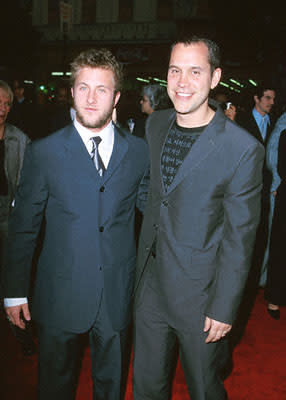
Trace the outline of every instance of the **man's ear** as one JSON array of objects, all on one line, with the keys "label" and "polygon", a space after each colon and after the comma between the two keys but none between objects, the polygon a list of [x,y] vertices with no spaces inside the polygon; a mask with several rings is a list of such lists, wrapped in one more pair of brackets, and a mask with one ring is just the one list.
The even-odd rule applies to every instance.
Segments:
[{"label": "man's ear", "polygon": [[211,89],[214,89],[218,84],[221,78],[222,71],[221,68],[217,68],[213,71],[212,76],[211,85]]},{"label": "man's ear", "polygon": [[119,91],[117,91],[114,98],[114,106],[115,108],[120,98],[121,94],[121,92]]},{"label": "man's ear", "polygon": [[71,92],[72,98],[74,98],[74,94],[73,87],[71,87]]}]

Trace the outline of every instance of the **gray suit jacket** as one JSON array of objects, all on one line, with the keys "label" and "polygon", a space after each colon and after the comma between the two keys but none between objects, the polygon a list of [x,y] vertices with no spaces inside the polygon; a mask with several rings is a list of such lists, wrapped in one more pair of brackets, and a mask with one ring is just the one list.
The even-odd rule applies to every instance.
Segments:
[{"label": "gray suit jacket", "polygon": [[46,221],[45,236],[37,270],[33,303],[33,317],[42,324],[76,332],[83,332],[89,329],[95,320],[100,302],[102,291],[105,297],[110,318],[115,329],[122,329],[127,323],[130,317],[130,306],[134,280],[136,251],[134,233],[134,219],[135,203],[145,194],[141,190],[141,182],[149,165],[149,158],[145,141],[116,128],[113,152],[106,172],[101,179],[82,140],[72,124],[65,128],[28,146],[25,157],[22,175],[16,197],[16,203],[10,219],[7,257],[4,270],[4,297],[26,297],[29,289],[29,274],[37,237],[43,217]]},{"label": "gray suit jacket", "polygon": [[8,183],[8,197],[2,198],[0,200],[0,220],[6,220],[11,210],[12,201],[13,201],[20,178],[20,173],[22,168],[24,157],[25,150],[28,143],[29,139],[21,130],[14,126],[8,123],[5,124],[4,139],[5,152],[4,167]]},{"label": "gray suit jacket", "polygon": [[153,277],[169,320],[174,326],[185,328],[187,321],[192,319],[206,315],[216,320],[228,323],[233,322],[241,297],[250,266],[251,255],[260,213],[260,197],[264,151],[263,146],[249,134],[224,116],[222,110],[218,109],[213,119],[195,143],[186,157],[167,191],[163,187],[161,171],[161,157],[167,134],[175,120],[175,111],[165,110],[153,113],[146,123],[147,139],[150,148],[151,170],[150,192],[146,207],[140,241],[136,282],[137,293],[136,299],[140,298],[146,277],[146,265],[152,250],[152,244],[156,241],[156,268],[153,272]]}]

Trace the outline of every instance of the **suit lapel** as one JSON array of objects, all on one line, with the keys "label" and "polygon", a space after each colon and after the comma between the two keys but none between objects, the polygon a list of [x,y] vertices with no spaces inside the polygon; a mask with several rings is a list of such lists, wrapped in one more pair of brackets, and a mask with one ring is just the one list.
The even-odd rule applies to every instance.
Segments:
[{"label": "suit lapel", "polygon": [[66,154],[71,164],[71,170],[77,175],[79,174],[97,181],[100,182],[101,179],[85,146],[79,134],[72,124],[65,128],[64,134]]},{"label": "suit lapel", "polygon": [[125,138],[124,137],[125,134],[120,129],[115,126],[114,127],[114,144],[112,154],[107,168],[102,179],[104,183],[105,182],[109,180],[115,171],[117,171],[121,162],[125,156],[128,150],[128,144]]},{"label": "suit lapel", "polygon": [[114,144],[112,153],[107,169],[102,178],[99,175],[83,142],[80,136],[76,130],[73,125],[69,125],[65,130],[64,135],[65,139],[65,146],[67,154],[71,161],[77,168],[79,170],[83,170],[85,175],[87,175],[94,179],[101,184],[105,183],[113,174],[118,168],[120,164],[127,152],[128,148],[128,143],[124,137],[124,133],[116,127],[114,127]]},{"label": "suit lapel", "polygon": [[270,124],[267,125],[267,128],[265,140],[263,140],[263,138],[261,134],[260,130],[255,119],[252,114],[253,122],[253,129],[254,137],[262,144],[266,147],[268,140],[270,136],[271,131],[272,131],[271,121],[270,119]]},{"label": "suit lapel", "polygon": [[251,111],[251,115],[253,126],[253,128],[250,128],[252,129],[248,131],[251,133],[253,133],[253,135],[260,143],[264,144],[264,142],[258,125]]}]

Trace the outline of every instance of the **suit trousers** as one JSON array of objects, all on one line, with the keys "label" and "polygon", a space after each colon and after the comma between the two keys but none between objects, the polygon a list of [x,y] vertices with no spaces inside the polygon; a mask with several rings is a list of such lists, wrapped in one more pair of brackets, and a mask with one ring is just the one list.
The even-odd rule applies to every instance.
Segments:
[{"label": "suit trousers", "polygon": [[[171,396],[171,388],[173,375],[176,367],[178,350],[191,400],[225,400],[227,397],[222,380],[219,375],[225,364],[228,353],[228,345],[225,338],[219,342],[206,344],[207,333],[203,332],[205,316],[201,316],[200,326],[186,321],[186,329],[177,329],[169,319],[160,296],[157,291],[152,274],[148,265],[146,273],[147,277],[144,287],[138,288],[138,301],[135,301],[134,318],[135,316],[134,337],[133,384],[134,400],[168,400]],[[153,269],[155,263],[151,261]]]},{"label": "suit trousers", "polygon": [[[38,388],[38,400],[71,400],[75,399],[78,380],[80,369],[80,363],[83,350],[83,334],[63,331],[59,329],[39,325],[38,329],[39,345]],[[100,400],[118,400],[124,396],[125,386],[129,361],[127,348],[128,342],[128,328],[121,331],[115,331],[112,326],[110,319],[106,311],[106,305],[104,300],[104,296],[102,296],[99,310],[93,325],[88,332],[91,358],[93,389],[93,399]]]}]

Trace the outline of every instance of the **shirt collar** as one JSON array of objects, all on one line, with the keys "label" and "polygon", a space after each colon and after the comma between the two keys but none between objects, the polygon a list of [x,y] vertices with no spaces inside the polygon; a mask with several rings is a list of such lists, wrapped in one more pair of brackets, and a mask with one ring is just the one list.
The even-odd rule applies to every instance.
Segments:
[{"label": "shirt collar", "polygon": [[264,120],[267,124],[270,124],[270,119],[268,114],[265,114],[264,117],[259,113],[255,107],[254,107],[252,111],[252,113],[255,119],[259,124],[262,123],[263,118]]},{"label": "shirt collar", "polygon": [[93,132],[89,129],[80,124],[76,118],[75,117],[73,122],[75,127],[82,139],[86,147],[88,147],[88,143],[91,137],[97,136],[101,137],[102,141],[100,144],[101,147],[108,148],[113,148],[114,138],[114,127],[112,121],[104,128],[99,132],[95,133]]}]

